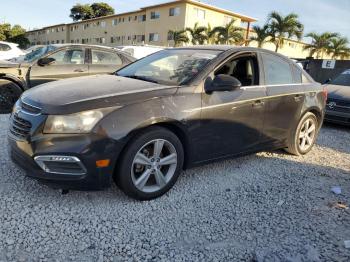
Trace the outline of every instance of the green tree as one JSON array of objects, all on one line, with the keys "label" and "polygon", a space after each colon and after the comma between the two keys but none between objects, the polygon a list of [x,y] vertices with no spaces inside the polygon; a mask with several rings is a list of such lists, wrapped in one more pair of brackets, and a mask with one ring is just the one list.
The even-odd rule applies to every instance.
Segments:
[{"label": "green tree", "polygon": [[269,27],[267,24],[262,27],[258,26],[253,26],[253,29],[255,33],[255,35],[250,37],[250,41],[258,42],[257,43],[259,48],[262,48],[265,43],[268,42],[271,35],[269,31]]},{"label": "green tree", "polygon": [[288,16],[283,16],[277,12],[274,11],[269,14],[268,19],[268,23],[271,34],[272,39],[271,40],[276,46],[275,52],[277,52],[280,47],[283,47],[284,43],[284,39],[287,38],[297,37],[297,39],[301,40],[303,35],[304,26],[298,20],[298,15],[293,13],[286,15]]},{"label": "green tree", "polygon": [[211,23],[208,23],[207,30],[206,29],[206,34],[208,38],[207,39],[208,44],[215,44],[217,40],[217,36],[216,31],[215,33],[213,29],[210,24]]},{"label": "green tree", "polygon": [[310,44],[307,44],[304,48],[304,50],[309,50],[310,53],[309,53],[312,58],[315,54],[317,58],[323,58],[324,54],[329,50],[329,46],[331,45],[331,40],[336,38],[339,37],[339,33],[326,32],[319,34],[313,32],[307,34],[306,37],[310,37],[312,39]]},{"label": "green tree", "polygon": [[26,30],[19,25],[17,25],[11,26],[11,24],[5,23],[4,24],[0,24],[0,40],[11,42],[19,44],[20,47],[23,48],[27,47],[29,45],[29,41],[26,37],[25,34]]},{"label": "green tree", "polygon": [[180,31],[173,30],[169,30],[168,34],[170,35],[172,40],[174,41],[174,45],[175,47],[179,46],[183,43],[188,43],[189,41],[189,39],[187,35],[186,34],[186,30],[178,30]]},{"label": "green tree", "polygon": [[113,15],[115,12],[114,8],[107,4],[108,3],[101,2],[99,3],[93,3],[91,6],[92,9],[94,14],[94,17],[100,17],[109,15]]},{"label": "green tree", "polygon": [[73,6],[70,11],[70,17],[74,20],[72,21],[77,21],[90,19],[95,17],[94,14],[93,10],[90,5],[86,4],[82,5],[83,4],[77,4]]},{"label": "green tree", "polygon": [[198,22],[197,24],[196,22],[193,28],[186,28],[186,31],[190,33],[191,37],[191,41],[193,45],[197,45],[198,44],[203,45],[206,41],[208,38],[207,33],[206,35],[207,29],[205,26],[198,26]]},{"label": "green tree", "polygon": [[244,39],[243,36],[243,31],[241,28],[237,27],[234,25],[235,21],[233,18],[226,26],[219,26],[214,28],[213,31],[214,34],[217,34],[217,41],[221,44],[233,44],[242,43]]},{"label": "green tree", "polygon": [[334,38],[330,39],[330,42],[328,47],[327,54],[331,54],[333,59],[339,58],[344,59],[350,56],[350,49],[348,46],[349,42],[347,38],[343,37],[336,37],[338,38]]}]

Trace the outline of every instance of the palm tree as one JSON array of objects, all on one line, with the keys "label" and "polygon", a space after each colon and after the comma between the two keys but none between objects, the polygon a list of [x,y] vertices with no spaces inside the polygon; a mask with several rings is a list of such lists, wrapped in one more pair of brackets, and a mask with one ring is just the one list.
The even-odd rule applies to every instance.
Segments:
[{"label": "palm tree", "polygon": [[189,39],[187,35],[186,34],[186,30],[180,30],[178,31],[174,30],[170,30],[169,29],[168,34],[170,36],[169,40],[170,39],[174,41],[174,45],[175,47],[179,46],[183,43],[188,43],[189,41]]},{"label": "palm tree", "polygon": [[339,34],[337,33],[325,32],[321,34],[318,34],[313,32],[307,34],[306,37],[310,37],[312,39],[311,44],[306,45],[303,50],[308,50],[310,51],[310,55],[311,57],[315,55],[316,53],[316,58],[323,58],[324,54],[328,51],[332,39],[339,37]]},{"label": "palm tree", "polygon": [[207,39],[208,44],[215,44],[217,40],[217,37],[216,32],[214,32],[210,24],[211,23],[208,23],[207,30],[206,29],[206,34],[208,38]]},{"label": "palm tree", "polygon": [[343,59],[350,56],[350,49],[348,46],[349,42],[347,38],[343,37],[337,37],[339,38],[334,38],[330,39],[330,43],[328,47],[327,54],[332,54],[332,59],[340,58]]},{"label": "palm tree", "polygon": [[250,40],[250,41],[254,41],[258,43],[258,47],[261,48],[265,43],[269,41],[268,38],[272,37],[269,31],[269,27],[266,23],[263,27],[257,26],[253,26],[253,29],[256,35],[251,37]]},{"label": "palm tree", "polygon": [[293,13],[286,15],[288,16],[283,16],[277,12],[274,11],[269,14],[268,19],[269,31],[270,29],[272,39],[271,40],[276,46],[275,52],[277,52],[280,47],[283,47],[284,43],[284,39],[287,38],[297,37],[298,40],[301,40],[303,33],[304,26],[298,21],[298,15]]},{"label": "palm tree", "polygon": [[198,22],[197,24],[196,22],[193,28],[186,28],[186,31],[190,33],[191,37],[191,41],[193,45],[197,45],[198,44],[203,45],[206,41],[208,38],[207,33],[206,35],[207,29],[205,26],[198,26]]},{"label": "palm tree", "polygon": [[212,30],[214,34],[217,34],[218,38],[218,42],[221,44],[228,44],[237,43],[241,44],[244,40],[243,35],[243,31],[241,28],[237,27],[234,25],[235,21],[233,18],[226,26],[220,26],[216,27]]}]

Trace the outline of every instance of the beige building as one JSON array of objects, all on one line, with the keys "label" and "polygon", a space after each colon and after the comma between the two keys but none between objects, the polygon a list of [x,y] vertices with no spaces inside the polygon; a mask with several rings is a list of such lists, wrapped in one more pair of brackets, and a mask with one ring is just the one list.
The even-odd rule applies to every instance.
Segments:
[{"label": "beige building", "polygon": [[[256,21],[254,18],[193,0],[178,0],[152,6],[144,7],[135,11],[113,15],[66,24],[62,24],[50,26],[27,32],[27,37],[32,45],[39,44],[74,43],[108,45],[108,46],[148,44],[162,46],[173,46],[174,44],[168,34],[169,30],[180,30],[189,27],[193,27],[195,23],[205,26],[209,24],[212,28],[218,26],[224,26],[234,18],[236,26],[243,28],[245,37],[248,38],[249,34],[253,34],[250,29],[250,24]],[[280,52],[290,57],[307,57],[308,53],[303,50],[304,43],[292,40],[287,40]],[[274,50],[275,46],[271,43],[267,43],[264,48]],[[249,45],[254,46],[254,41]]]}]

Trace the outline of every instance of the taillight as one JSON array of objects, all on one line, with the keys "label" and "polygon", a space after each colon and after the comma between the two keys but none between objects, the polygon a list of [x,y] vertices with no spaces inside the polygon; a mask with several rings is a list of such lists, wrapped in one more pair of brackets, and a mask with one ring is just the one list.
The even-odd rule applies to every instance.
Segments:
[{"label": "taillight", "polygon": [[322,95],[323,95],[325,103],[327,101],[328,97],[328,92],[326,88],[327,87],[323,87]]}]

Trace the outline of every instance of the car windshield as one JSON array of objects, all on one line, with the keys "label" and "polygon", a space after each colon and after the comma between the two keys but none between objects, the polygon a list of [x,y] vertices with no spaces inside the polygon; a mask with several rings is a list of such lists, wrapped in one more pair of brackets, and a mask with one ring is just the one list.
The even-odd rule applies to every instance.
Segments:
[{"label": "car windshield", "polygon": [[32,62],[38,59],[44,55],[45,55],[50,52],[56,49],[57,49],[57,47],[50,45],[46,46],[43,46],[36,49],[35,49],[29,53],[28,53],[20,59],[23,62]]},{"label": "car windshield", "polygon": [[350,86],[350,69],[345,71],[329,83],[335,85]]},{"label": "car windshield", "polygon": [[176,49],[172,50],[165,50],[158,52],[139,60],[132,64],[131,64],[116,72],[117,75],[152,82],[168,85],[181,85],[185,84],[202,70],[206,64],[217,56],[222,51],[212,50],[184,49]]}]

